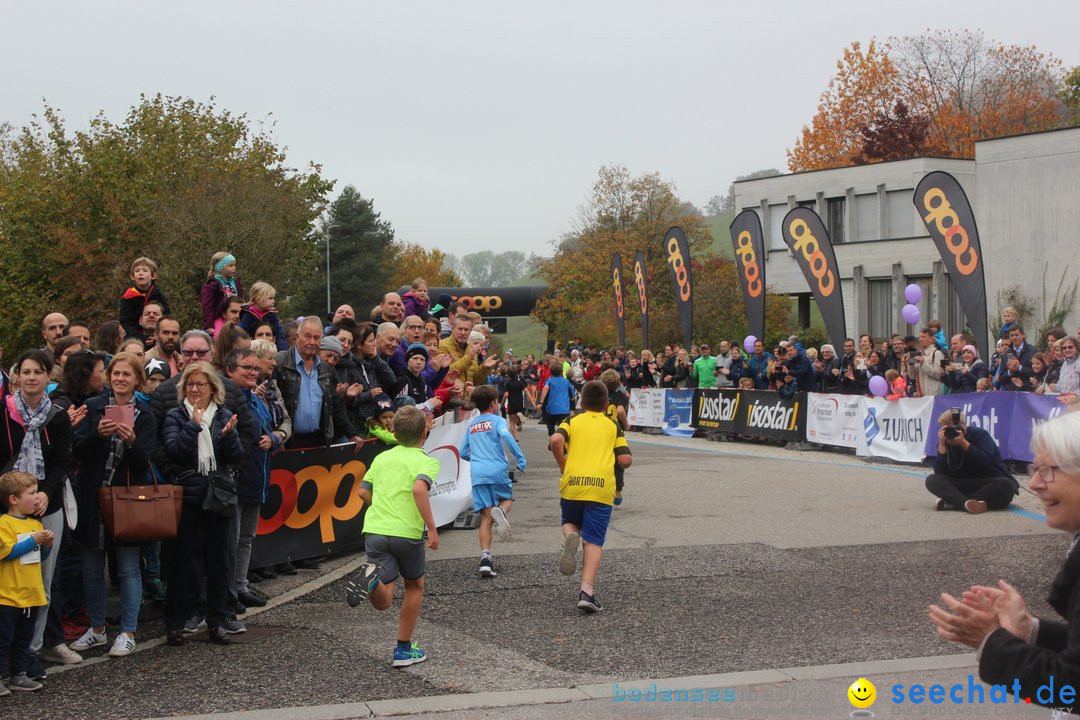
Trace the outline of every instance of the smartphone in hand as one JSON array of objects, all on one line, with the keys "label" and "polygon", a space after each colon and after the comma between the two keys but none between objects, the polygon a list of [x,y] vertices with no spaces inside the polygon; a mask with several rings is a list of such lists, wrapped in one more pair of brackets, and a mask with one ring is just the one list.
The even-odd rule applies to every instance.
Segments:
[{"label": "smartphone in hand", "polygon": [[125,405],[107,405],[104,410],[104,419],[113,421],[113,422],[130,427],[134,427],[134,412],[135,408],[133,404],[127,404]]}]

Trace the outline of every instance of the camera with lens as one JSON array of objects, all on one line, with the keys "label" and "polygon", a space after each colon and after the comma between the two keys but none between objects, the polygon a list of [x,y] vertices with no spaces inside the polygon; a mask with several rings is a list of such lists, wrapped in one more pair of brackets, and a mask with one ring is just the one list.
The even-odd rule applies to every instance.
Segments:
[{"label": "camera with lens", "polygon": [[962,432],[960,425],[961,419],[961,410],[958,406],[951,408],[951,425],[946,426],[944,433],[946,439],[953,439],[960,436]]}]

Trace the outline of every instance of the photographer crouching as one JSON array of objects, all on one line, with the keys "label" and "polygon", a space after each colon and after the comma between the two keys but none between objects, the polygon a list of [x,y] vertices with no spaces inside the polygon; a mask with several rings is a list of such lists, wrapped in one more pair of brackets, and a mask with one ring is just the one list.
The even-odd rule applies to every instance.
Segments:
[{"label": "photographer crouching", "polygon": [[1019,491],[1019,483],[1008,471],[992,436],[981,428],[968,426],[959,408],[952,408],[939,416],[938,451],[933,473],[926,478],[926,489],[939,498],[936,509],[964,511],[975,514],[1007,508]]}]

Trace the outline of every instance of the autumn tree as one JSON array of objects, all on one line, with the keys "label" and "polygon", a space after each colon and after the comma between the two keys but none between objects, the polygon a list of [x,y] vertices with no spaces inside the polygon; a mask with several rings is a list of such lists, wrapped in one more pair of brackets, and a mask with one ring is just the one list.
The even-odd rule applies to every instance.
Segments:
[{"label": "autumn tree", "polygon": [[1059,127],[1064,117],[1061,61],[1030,46],[1008,46],[988,40],[979,32],[967,31],[957,32],[939,31],[917,36],[891,38],[880,44],[872,41],[864,54],[858,42],[847,48],[837,65],[838,71],[822,95],[817,112],[787,155],[790,170],[799,171],[838,167],[873,158],[863,153],[860,128],[873,128],[894,111],[897,99],[903,102],[911,117],[929,119],[924,146],[908,145],[915,154],[973,158],[977,139]]},{"label": "autumn tree", "polygon": [[1064,75],[1063,86],[1059,96],[1065,108],[1067,116],[1067,125],[1072,126],[1080,125],[1080,66],[1075,66]]},{"label": "autumn tree", "polygon": [[859,128],[863,139],[862,150],[851,159],[856,164],[901,159],[915,157],[925,153],[928,128],[931,122],[928,117],[911,115],[906,105],[902,100],[898,100],[891,113],[878,113],[872,124]]},{"label": "autumn tree", "polygon": [[855,42],[843,51],[843,55],[837,63],[837,71],[820,98],[817,111],[808,126],[804,126],[794,148],[788,151],[788,167],[793,172],[814,170],[851,164],[851,158],[861,152],[863,140],[861,128],[870,124],[877,115],[889,113],[900,90],[900,79],[896,68],[890,58],[888,45],[871,40],[864,50],[860,42]]},{"label": "autumn tree", "polygon": [[161,267],[159,281],[184,327],[202,327],[198,295],[214,251],[228,250],[238,257],[239,274],[247,285],[262,279],[276,286],[281,302],[300,291],[313,267],[318,267],[311,230],[324,207],[331,184],[320,177],[318,165],[301,172],[285,167],[285,152],[261,126],[208,103],[159,95],[142,99],[119,124],[99,114],[85,132],[68,132],[59,110],[48,106],[27,128],[0,134],[0,292],[5,310],[0,316],[0,342],[13,349],[39,344],[38,320],[46,310],[60,310],[96,324],[115,317],[130,261],[141,254],[154,258]]}]

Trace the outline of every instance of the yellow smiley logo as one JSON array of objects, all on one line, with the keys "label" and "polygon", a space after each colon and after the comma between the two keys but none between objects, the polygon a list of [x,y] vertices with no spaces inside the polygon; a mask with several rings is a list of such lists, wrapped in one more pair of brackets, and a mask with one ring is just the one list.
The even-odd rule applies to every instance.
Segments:
[{"label": "yellow smiley logo", "polygon": [[848,696],[849,700],[854,707],[862,709],[870,707],[874,702],[876,698],[876,688],[872,683],[864,678],[858,678],[848,689]]}]

